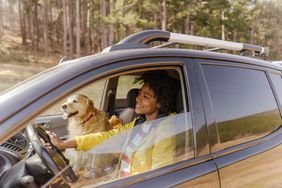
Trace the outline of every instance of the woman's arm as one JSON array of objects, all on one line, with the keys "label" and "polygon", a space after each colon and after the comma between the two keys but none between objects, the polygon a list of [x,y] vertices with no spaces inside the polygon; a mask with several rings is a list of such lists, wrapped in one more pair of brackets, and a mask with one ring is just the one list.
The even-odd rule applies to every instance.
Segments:
[{"label": "woman's arm", "polygon": [[74,148],[77,150],[81,150],[86,151],[94,147],[102,142],[106,140],[110,137],[115,135],[128,129],[132,127],[133,127],[135,120],[117,129],[113,129],[109,131],[106,132],[92,133],[86,135],[80,136],[75,137],[75,139],[64,141],[59,138],[56,134],[48,131],[47,133],[50,137],[52,144],[56,146],[57,148],[61,150],[70,148]]},{"label": "woman's arm", "polygon": [[48,131],[46,131],[50,138],[52,144],[58,148],[58,149],[62,150],[70,148],[75,148],[77,147],[77,143],[75,139],[73,140],[64,141],[59,138],[55,133]]}]

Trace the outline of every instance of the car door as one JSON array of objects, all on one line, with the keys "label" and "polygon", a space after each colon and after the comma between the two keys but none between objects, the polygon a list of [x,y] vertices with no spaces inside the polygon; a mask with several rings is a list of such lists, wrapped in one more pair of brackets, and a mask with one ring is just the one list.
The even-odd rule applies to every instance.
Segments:
[{"label": "car door", "polygon": [[[113,80],[123,75],[129,75],[133,73],[140,73],[151,70],[158,70],[160,69],[168,71],[171,76],[179,80],[180,84],[178,100],[178,107],[177,114],[174,119],[175,125],[181,128],[174,135],[178,141],[177,144],[177,154],[174,163],[160,168],[124,178],[111,179],[111,182],[100,182],[100,186],[105,187],[113,186],[152,187],[169,187],[173,186],[178,187],[219,187],[219,180],[216,166],[210,154],[207,129],[202,100],[199,94],[200,91],[197,78],[194,72],[193,62],[191,59],[170,57],[156,57],[145,58],[144,57],[131,60],[126,60],[117,62],[113,62],[107,67],[101,67],[89,72],[85,75],[75,78],[79,80],[76,85],[70,86],[75,89],[69,89],[68,95],[79,92],[76,88],[87,88],[98,81],[105,80]],[[106,84],[102,86],[104,91],[102,96],[99,102],[104,110],[109,113],[110,109],[114,107],[118,108],[120,107],[110,102],[110,98],[119,99],[115,92],[110,92],[116,90],[116,84]],[[48,119],[38,119],[45,121],[46,123]],[[101,75],[99,79],[94,76]],[[56,118],[52,118],[54,123]]]},{"label": "car door", "polygon": [[281,123],[282,125],[281,114],[277,102],[279,101],[273,92],[272,83],[269,78],[268,71],[273,72],[277,72],[274,70],[269,70],[256,66],[247,65],[231,62],[217,61],[199,60],[198,72],[203,81],[201,84],[205,86],[206,93],[208,93],[206,100],[207,102],[206,114],[211,117],[212,122],[209,126],[209,135],[213,135],[210,140],[212,153],[216,164],[219,169],[219,174],[221,182],[221,187],[280,187],[282,182],[281,178],[282,170],[282,163],[281,154],[282,150]]}]

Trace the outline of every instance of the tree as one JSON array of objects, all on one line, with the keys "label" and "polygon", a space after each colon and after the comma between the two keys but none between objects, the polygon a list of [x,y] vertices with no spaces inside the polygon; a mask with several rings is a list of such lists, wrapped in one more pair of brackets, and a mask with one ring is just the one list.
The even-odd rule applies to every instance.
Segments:
[{"label": "tree", "polygon": [[77,57],[80,57],[80,11],[79,0],[76,0],[76,49]]},{"label": "tree", "polygon": [[2,32],[4,31],[3,28],[3,15],[4,9],[3,8],[3,4],[2,0],[0,0],[0,42],[1,40],[1,39],[4,33]]},{"label": "tree", "polygon": [[63,32],[64,30],[63,35],[63,56],[66,57],[67,55],[67,3],[66,1],[68,0],[63,0]]},{"label": "tree", "polygon": [[[114,39],[114,25],[113,23],[109,23],[109,45],[113,45],[115,37]],[[109,3],[109,15],[112,16],[114,11],[114,0],[110,0]]]},{"label": "tree", "polygon": [[43,0],[44,17],[44,45],[45,53],[45,57],[48,57],[48,51],[49,47],[48,38],[48,23],[49,25],[48,18],[48,2],[47,0]]},{"label": "tree", "polygon": [[[282,38],[281,23],[279,16],[281,13],[281,5],[279,0],[260,1],[256,0],[219,0],[215,1],[203,0],[144,0],[140,1],[136,0],[86,0],[82,1],[54,0],[18,0],[19,23],[22,40],[23,45],[34,53],[39,49],[45,51],[45,57],[50,53],[57,53],[58,46],[62,47],[64,56],[68,56],[70,59],[76,56],[86,55],[100,51],[109,45],[111,45],[132,33],[148,29],[160,29],[174,32],[183,33],[214,38],[263,45],[271,47],[270,58],[282,58],[280,43]],[[0,0],[0,35],[3,31],[4,22],[1,19],[4,13],[8,15],[11,21],[14,17],[11,6],[5,13],[6,8],[1,7],[3,3],[11,4],[12,1],[8,1]],[[193,46],[186,46],[190,48],[200,48]],[[30,40],[32,48],[30,50]]]},{"label": "tree", "polygon": [[107,30],[104,19],[106,16],[106,4],[105,0],[100,0],[100,27],[101,43],[101,49],[103,49],[107,47],[108,46],[107,41]]},{"label": "tree", "polygon": [[161,24],[161,28],[162,30],[166,30],[167,26],[166,27],[167,23],[166,24],[167,20],[167,1],[166,0],[162,0],[162,13]]},{"label": "tree", "polygon": [[20,24],[21,34],[23,47],[24,45],[26,48],[27,44],[26,28],[26,16],[24,15],[27,15],[23,12],[25,12],[24,5],[23,6],[22,1],[19,1],[18,8],[19,10]]},{"label": "tree", "polygon": [[73,52],[74,46],[73,38],[74,30],[73,32],[74,24],[73,14],[72,13],[74,12],[73,7],[73,1],[66,1],[68,2],[67,11],[67,19],[68,31],[69,47],[69,55],[70,59],[73,59]]}]

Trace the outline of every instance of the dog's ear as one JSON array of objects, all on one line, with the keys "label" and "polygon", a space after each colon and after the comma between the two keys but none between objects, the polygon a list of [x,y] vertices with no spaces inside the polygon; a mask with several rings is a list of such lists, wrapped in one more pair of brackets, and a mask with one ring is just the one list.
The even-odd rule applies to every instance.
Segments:
[{"label": "dog's ear", "polygon": [[87,102],[88,100],[88,109],[89,111],[93,111],[94,109],[94,102],[90,99],[88,98]]}]

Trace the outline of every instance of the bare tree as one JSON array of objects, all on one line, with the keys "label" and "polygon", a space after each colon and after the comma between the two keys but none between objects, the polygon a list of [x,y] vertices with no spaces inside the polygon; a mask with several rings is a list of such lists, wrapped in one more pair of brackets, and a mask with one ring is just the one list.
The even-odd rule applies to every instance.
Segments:
[{"label": "bare tree", "polygon": [[[109,28],[109,45],[112,45],[114,42],[114,24],[112,23],[110,23]],[[109,13],[112,17],[113,16],[114,6],[114,2],[115,4],[114,0],[110,0],[109,3]]]},{"label": "bare tree", "polygon": [[0,41],[4,33],[3,26],[3,15],[4,9],[3,8],[3,4],[2,0],[0,0]]},{"label": "bare tree", "polygon": [[68,29],[69,45],[70,59],[73,59],[73,45],[74,47],[73,42],[73,23],[72,14],[73,10],[72,12],[73,3],[72,1],[68,1],[67,12],[68,17],[67,15],[68,20],[67,18]]},{"label": "bare tree", "polygon": [[103,20],[106,15],[106,4],[105,0],[100,0],[100,25],[101,41],[101,49],[103,49],[107,47],[108,46],[107,43],[107,31],[104,20]]},{"label": "bare tree", "polygon": [[22,39],[22,43],[26,48],[27,44],[26,28],[26,26],[25,21],[26,23],[26,19],[25,15],[27,14],[24,14],[24,9],[22,3],[22,1],[19,1],[19,2],[18,6],[19,5],[18,9],[19,9],[20,24],[21,34]]},{"label": "bare tree", "polygon": [[167,4],[166,0],[162,0],[162,11],[161,26],[162,30],[166,30],[167,28]]},{"label": "bare tree", "polygon": [[32,52],[34,53],[36,52],[36,48],[35,41],[34,31],[33,16],[34,16],[33,13],[33,8],[34,2],[32,1],[27,1],[27,16],[28,14],[27,20],[28,26],[27,30],[29,38],[30,40],[31,38],[32,46]]},{"label": "bare tree", "polygon": [[66,1],[68,0],[63,0],[63,29],[64,27],[63,32],[64,30],[63,35],[63,56],[67,56],[67,5]]},{"label": "bare tree", "polygon": [[80,55],[80,9],[79,0],[76,0],[76,50],[77,56],[79,59]]},{"label": "bare tree", "polygon": [[43,0],[44,17],[44,45],[45,57],[48,57],[48,50],[49,46],[48,41],[48,0]]},{"label": "bare tree", "polygon": [[225,12],[224,9],[221,13],[222,24],[221,27],[221,39],[224,40],[225,40],[225,27],[224,23],[225,17]]}]

